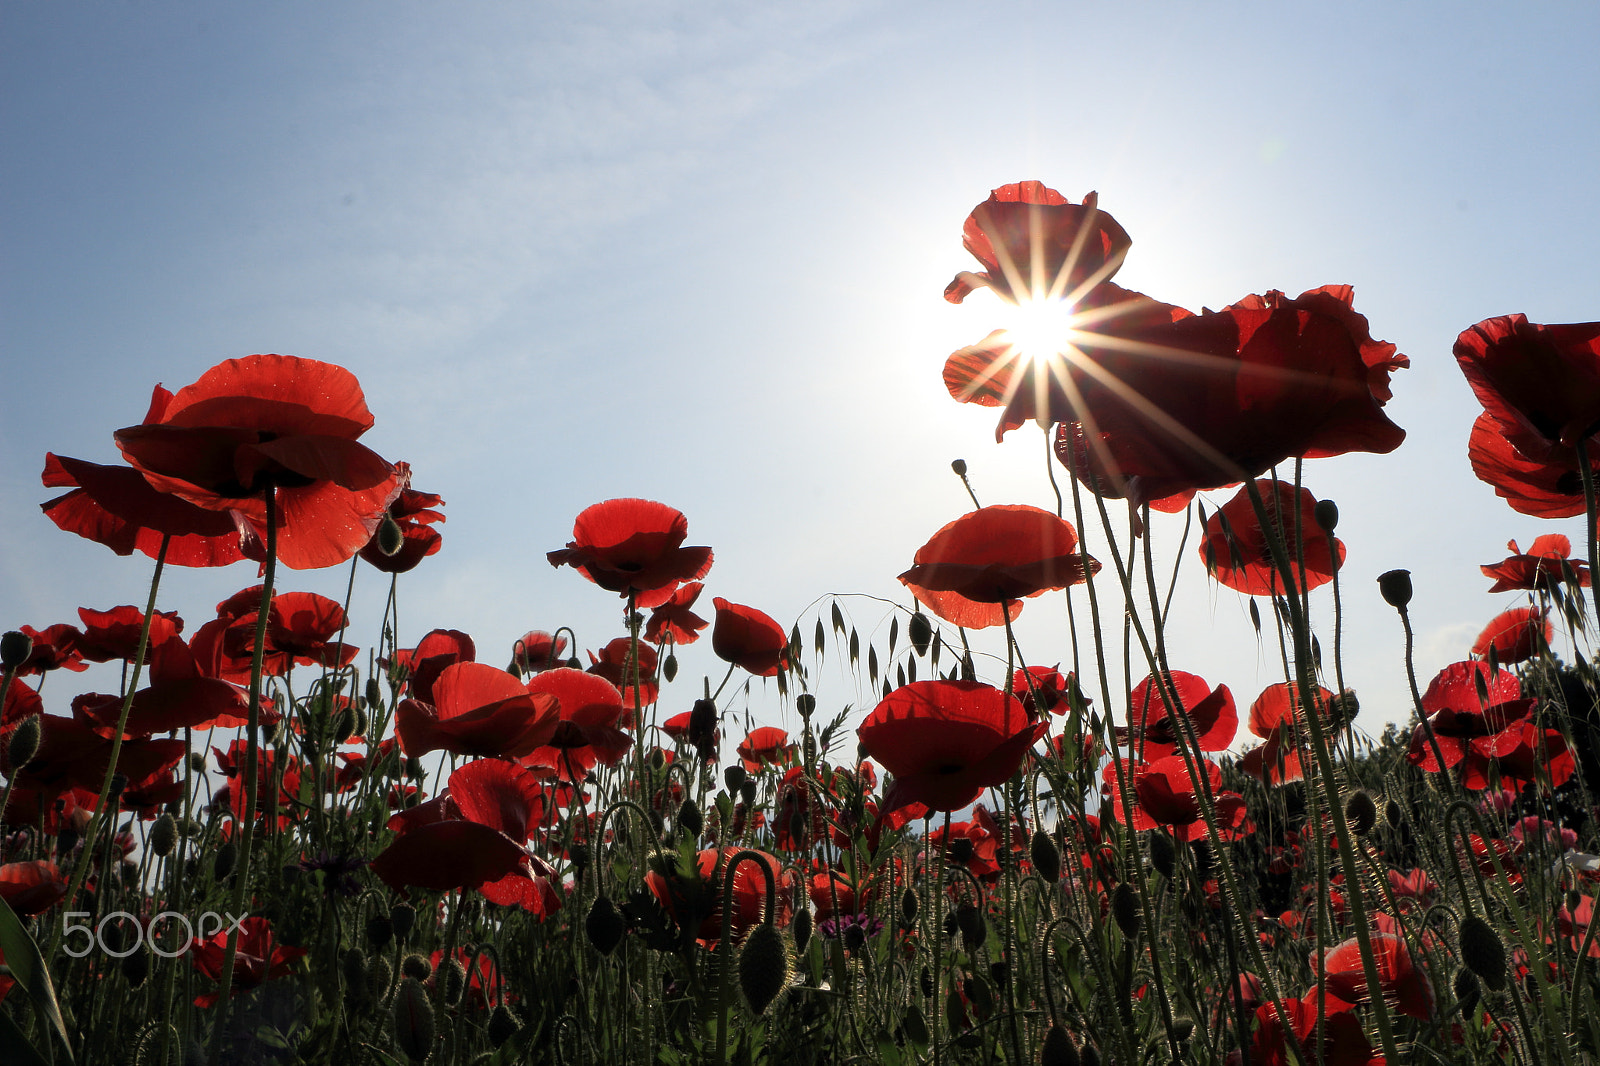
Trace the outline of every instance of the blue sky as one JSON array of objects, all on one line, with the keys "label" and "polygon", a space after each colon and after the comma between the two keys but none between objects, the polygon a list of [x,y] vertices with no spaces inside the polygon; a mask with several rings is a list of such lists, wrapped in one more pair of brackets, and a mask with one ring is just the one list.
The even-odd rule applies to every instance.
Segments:
[{"label": "blue sky", "polygon": [[[1516,516],[1470,473],[1464,445],[1476,408],[1449,352],[1456,334],[1480,319],[1516,311],[1547,323],[1600,319],[1594,175],[1600,172],[1600,14],[1592,5],[1248,4],[659,3],[557,4],[0,2],[0,22],[0,627],[76,620],[76,607],[143,602],[150,566],[57,531],[37,510],[45,451],[112,462],[112,430],[138,421],[156,381],[176,389],[222,359],[269,350],[337,362],[359,375],[378,424],[365,440],[447,501],[444,549],[401,583],[403,642],[437,625],[468,630],[493,663],[525,629],[572,625],[586,649],[622,632],[615,598],[544,562],[588,503],[634,494],[678,506],[717,556],[706,591],[809,625],[817,596],[852,592],[909,602],[894,579],[919,545],[967,505],[948,461],[966,457],[983,503],[1052,503],[1036,429],[993,443],[993,412],[952,402],[939,379],[945,355],[993,329],[999,305],[983,293],[954,308],[939,296],[952,273],[972,266],[958,237],[964,216],[993,186],[1034,177],[1077,199],[1092,188],[1135,241],[1119,282],[1175,304],[1219,307],[1252,292],[1350,282],[1375,334],[1412,356],[1388,412],[1410,435],[1396,453],[1310,462],[1306,485],[1339,503],[1347,552],[1347,670],[1370,728],[1407,712],[1397,624],[1371,579],[1394,566],[1415,571],[1421,676],[1463,656],[1479,627],[1514,598],[1487,596],[1476,567],[1547,530],[1577,534],[1582,524]],[[1258,646],[1241,596],[1209,584],[1190,545],[1183,553],[1172,662],[1248,699],[1274,678],[1275,648]],[[171,575],[161,600],[196,626],[255,573],[247,566]],[[1060,600],[1043,598],[1023,612],[1023,647],[1036,663],[1068,659]],[[383,580],[360,572],[352,640],[372,644]],[[662,707],[686,710],[702,674],[722,672],[702,644]],[[288,575],[282,587],[342,594],[344,570]],[[866,639],[888,616],[862,599],[850,608]],[[823,706],[872,700],[834,675]],[[1156,528],[1157,561],[1174,562],[1176,523]],[[755,714],[776,720],[777,695],[757,693]]]}]

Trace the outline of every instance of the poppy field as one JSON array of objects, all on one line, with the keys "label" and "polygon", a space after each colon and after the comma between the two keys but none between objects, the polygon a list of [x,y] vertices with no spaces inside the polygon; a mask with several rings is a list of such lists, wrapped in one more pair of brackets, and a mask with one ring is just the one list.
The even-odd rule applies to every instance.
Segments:
[{"label": "poppy field", "polygon": [[[45,454],[43,515],[128,559],[129,587],[67,621],[0,619],[0,1062],[27,1064],[786,1063],[1300,1066],[1449,1063],[1581,1066],[1599,1062],[1600,684],[1591,663],[1600,446],[1600,323],[1538,324],[1514,314],[1463,325],[1453,352],[1481,407],[1464,460],[1517,514],[1582,521],[1582,544],[1553,531],[1462,578],[1520,598],[1432,678],[1414,671],[1408,572],[1377,576],[1409,674],[1411,721],[1371,724],[1343,653],[1342,600],[1353,593],[1336,504],[1315,494],[1318,469],[1348,452],[1392,453],[1406,436],[1384,411],[1409,362],[1358,312],[1349,286],[1256,294],[1199,314],[1114,283],[1133,240],[1091,193],[1080,204],[1031,180],[996,188],[966,219],[962,241],[980,269],[957,272],[944,298],[991,300],[1009,322],[943,363],[951,401],[996,409],[996,438],[1043,430],[1052,508],[989,502],[953,463],[973,507],[906,549],[899,602],[824,599],[801,619],[780,619],[716,592],[713,547],[694,544],[688,517],[663,501],[605,498],[575,515],[567,541],[540,546],[578,597],[610,597],[618,631],[586,645],[556,616],[506,649],[400,614],[407,572],[442,560],[444,501],[359,440],[375,423],[355,375],[334,364],[274,353],[225,360],[175,392],[156,386],[142,420],[114,431],[118,465]],[[1248,599],[1252,634],[1281,677],[1248,694],[1167,655],[1173,556]],[[384,617],[350,618],[349,604],[293,588],[295,572],[340,566],[389,576]],[[163,600],[165,569],[238,565],[252,580],[215,607]],[[1023,609],[1065,617],[1064,645],[1029,647],[1011,625]],[[868,705],[833,703],[818,682],[824,662],[855,674]],[[722,674],[680,677],[679,652],[705,639]],[[89,664],[121,685],[116,692],[75,691]]]}]

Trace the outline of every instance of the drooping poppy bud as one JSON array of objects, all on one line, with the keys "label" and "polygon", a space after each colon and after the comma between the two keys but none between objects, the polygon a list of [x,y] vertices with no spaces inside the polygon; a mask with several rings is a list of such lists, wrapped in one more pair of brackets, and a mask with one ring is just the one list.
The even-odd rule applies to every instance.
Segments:
[{"label": "drooping poppy bud", "polygon": [[1124,882],[1118,885],[1111,895],[1111,909],[1114,920],[1124,936],[1132,939],[1138,935],[1142,922],[1137,892],[1132,886]]},{"label": "drooping poppy bud", "polygon": [[1353,793],[1346,802],[1345,815],[1351,829],[1363,837],[1374,827],[1377,817],[1376,805],[1370,794],[1363,790]]},{"label": "drooping poppy bud", "polygon": [[1046,1035],[1041,1051],[1040,1066],[1080,1066],[1080,1059],[1077,1048],[1066,1030],[1057,1025],[1052,1025]]},{"label": "drooping poppy bud", "polygon": [[741,952],[738,963],[738,972],[741,989],[754,1012],[761,1015],[787,984],[790,962],[786,947],[775,926],[763,922],[752,930]]},{"label": "drooping poppy bud", "polygon": [[416,978],[406,977],[396,994],[392,1010],[393,1029],[395,1042],[411,1061],[420,1063],[429,1056],[434,1040],[434,1013],[426,991]]},{"label": "drooping poppy bud", "polygon": [[608,896],[602,894],[597,896],[585,920],[585,933],[592,946],[604,956],[610,956],[619,944],[626,932],[626,921]]},{"label": "drooping poppy bud", "polygon": [[1471,915],[1461,921],[1458,929],[1459,945],[1462,959],[1468,969],[1480,979],[1487,988],[1496,992],[1505,989],[1507,976],[1507,959],[1505,947],[1499,936],[1483,917]]},{"label": "drooping poppy bud", "polygon": [[11,738],[7,753],[13,774],[25,768],[37,754],[42,739],[42,723],[40,714],[30,714],[17,725]]},{"label": "drooping poppy bud", "polygon": [[1044,880],[1051,884],[1058,882],[1061,874],[1061,857],[1059,851],[1047,833],[1041,829],[1034,832],[1030,842],[1030,859],[1034,868]]},{"label": "drooping poppy bud", "polygon": [[163,813],[152,825],[147,840],[151,853],[159,857],[165,857],[171,853],[177,842],[177,825],[172,813]]}]

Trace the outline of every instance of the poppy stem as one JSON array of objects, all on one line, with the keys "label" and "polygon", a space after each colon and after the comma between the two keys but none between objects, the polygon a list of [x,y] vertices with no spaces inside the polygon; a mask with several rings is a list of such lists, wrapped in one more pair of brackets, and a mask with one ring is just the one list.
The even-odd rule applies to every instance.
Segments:
[{"label": "poppy stem", "polygon": [[1585,504],[1587,555],[1591,577],[1591,597],[1596,610],[1596,616],[1600,619],[1600,575],[1600,542],[1596,542],[1597,498],[1594,476],[1588,453],[1586,440],[1580,439],[1576,446],[1579,467],[1584,493]]},{"label": "poppy stem", "polygon": [[[248,890],[259,772],[259,722],[266,637],[275,577],[278,530],[274,487],[269,487],[264,494],[266,534],[266,548],[262,588],[258,611],[248,697],[246,735],[246,759],[243,772],[244,794],[242,821],[235,824],[239,834],[238,857],[230,915],[244,916]],[[230,1009],[234,966],[237,954],[240,929],[236,923],[228,935],[221,968],[217,1018],[211,1036],[211,1058],[215,1060],[221,1047]]]},{"label": "poppy stem", "polygon": [[[149,638],[157,595],[171,540],[171,534],[163,534],[157,556],[144,618],[136,651],[132,677],[125,694],[94,813],[83,838],[82,858],[76,867],[67,893],[63,898],[69,906],[75,901],[87,875],[96,837],[106,821],[107,803],[121,750],[124,734],[148,650]],[[61,937],[52,933],[50,949],[44,958],[55,957]],[[64,935],[64,924],[59,932]]]},{"label": "poppy stem", "polygon": [[776,882],[766,856],[757,850],[745,849],[734,854],[728,861],[723,874],[720,902],[722,914],[721,933],[717,947],[719,957],[719,979],[716,1051],[713,1062],[721,1066],[727,1062],[726,1043],[728,1015],[732,1007],[732,973],[733,965],[731,944],[735,878],[737,868],[742,862],[753,861],[762,876],[765,890],[763,923],[772,925],[777,911]]}]

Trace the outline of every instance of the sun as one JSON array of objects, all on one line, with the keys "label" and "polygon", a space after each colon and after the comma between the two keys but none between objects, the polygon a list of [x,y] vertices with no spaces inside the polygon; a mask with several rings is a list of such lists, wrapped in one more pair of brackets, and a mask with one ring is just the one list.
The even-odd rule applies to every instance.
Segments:
[{"label": "sun", "polygon": [[1067,300],[1049,297],[1041,297],[1012,305],[1003,328],[1018,361],[1038,364],[1057,359],[1075,348],[1076,329],[1073,304]]}]

